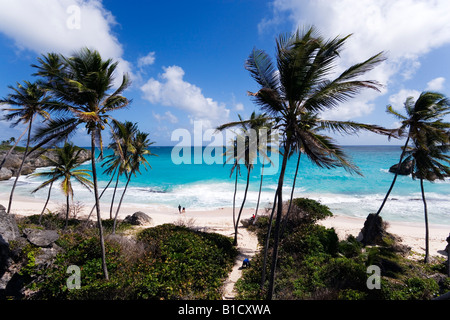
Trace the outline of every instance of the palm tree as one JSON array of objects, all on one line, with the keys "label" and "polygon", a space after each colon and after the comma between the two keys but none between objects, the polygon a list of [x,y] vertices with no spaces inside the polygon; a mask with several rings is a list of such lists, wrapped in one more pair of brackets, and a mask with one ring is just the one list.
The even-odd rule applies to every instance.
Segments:
[{"label": "palm tree", "polygon": [[375,215],[378,216],[381,212],[394,186],[405,155],[410,139],[415,140],[421,131],[433,131],[445,129],[445,125],[443,129],[442,119],[447,113],[450,105],[450,101],[442,94],[433,92],[426,91],[421,93],[418,99],[415,102],[413,97],[408,97],[404,104],[406,115],[403,115],[393,109],[393,107],[389,105],[387,108],[387,112],[393,115],[401,121],[401,125],[397,130],[399,136],[406,136],[406,141],[399,159],[393,180],[387,193],[380,207]]},{"label": "palm tree", "polygon": [[45,156],[41,156],[48,161],[53,168],[48,171],[41,172],[32,174],[31,176],[40,177],[47,177],[48,179],[31,192],[33,193],[47,186],[48,186],[50,190],[55,181],[62,179],[61,188],[66,198],[66,207],[65,228],[67,228],[70,209],[70,205],[69,198],[71,198],[73,203],[73,196],[72,179],[74,179],[89,190],[94,185],[87,177],[91,177],[90,170],[84,169],[76,169],[85,161],[80,155],[81,149],[75,146],[71,143],[65,143],[63,147],[55,149],[56,155],[55,159]]},{"label": "palm tree", "polygon": [[[254,168],[253,164],[258,153],[265,159],[268,159],[269,163],[272,163],[266,152],[271,149],[267,145],[267,141],[271,142],[273,137],[271,130],[271,124],[268,122],[265,114],[257,114],[253,112],[248,120],[243,120],[240,114],[238,116],[240,121],[236,123],[232,123],[221,126],[216,130],[222,130],[239,124],[240,126],[241,133],[236,135],[232,148],[233,157],[230,156],[227,160],[226,163],[232,158],[234,162],[231,172],[231,175],[235,169],[240,171],[240,161],[243,161],[245,166],[247,169],[247,177],[243,200],[238,215],[237,220],[235,220],[233,211],[233,220],[235,231],[234,241],[233,244],[237,246],[237,231],[241,215],[245,204],[249,186],[251,170]],[[236,171],[235,191],[233,201],[233,210],[235,201],[237,181],[237,173]],[[262,183],[262,174],[261,178],[259,194],[260,195]],[[259,195],[258,199],[257,208],[259,204]],[[264,137],[262,131],[264,130]]]},{"label": "palm tree", "polygon": [[[50,117],[48,112],[46,111],[52,109],[52,102],[50,97],[38,82],[32,83],[24,80],[24,84],[17,83],[17,87],[9,86],[13,93],[10,93],[7,97],[0,100],[0,104],[5,104],[10,106],[2,110],[10,112],[3,118],[8,121],[15,120],[12,126],[14,126],[20,123],[27,124],[27,129],[28,135],[25,149],[20,166],[16,173],[16,177],[11,190],[7,212],[10,213],[14,193],[17,182],[22,170],[25,160],[29,153],[29,149],[33,122],[38,115],[43,117],[47,121]],[[10,150],[3,161],[2,165],[10,153],[18,142],[14,145]]]},{"label": "palm tree", "polygon": [[132,139],[138,130],[137,124],[127,121],[123,122],[125,123],[114,122],[114,134],[112,143],[108,147],[113,150],[113,153],[105,158],[106,161],[101,165],[107,167],[104,173],[110,174],[113,173],[113,179],[115,171],[117,171],[116,181],[110,207],[110,219],[113,219],[112,214],[115,196],[120,176],[126,172],[131,172],[131,167],[127,157],[128,153],[133,151]]},{"label": "palm tree", "polygon": [[[349,36],[327,40],[318,35],[313,26],[301,33],[297,31],[294,35],[281,35],[277,41],[277,69],[268,55],[262,50],[253,50],[246,63],[246,68],[261,88],[258,92],[248,94],[254,97],[255,102],[276,122],[274,129],[278,129],[282,138],[281,144],[283,157],[278,182],[275,201],[276,205],[276,220],[275,224],[271,271],[267,296],[268,300],[272,298],[278,250],[281,217],[283,204],[282,197],[282,190],[287,160],[296,146],[303,146],[303,151],[313,163],[323,168],[329,168],[342,167],[351,172],[359,172],[356,166],[351,163],[341,148],[329,137],[319,134],[317,128],[325,130],[347,134],[355,133],[361,130],[367,130],[379,133],[388,133],[381,127],[348,121],[335,121],[319,119],[318,114],[326,110],[334,108],[358,94],[361,90],[368,89],[379,90],[380,84],[375,81],[358,80],[359,77],[386,59],[382,53],[375,55],[364,62],[353,65],[335,78],[330,80],[340,52]],[[310,126],[313,118],[314,126]],[[266,240],[270,237],[268,233]]]},{"label": "palm tree", "polygon": [[227,146],[226,150],[224,154],[225,155],[231,155],[226,160],[224,165],[228,163],[232,160],[233,160],[233,165],[230,172],[230,176],[231,178],[234,172],[235,174],[235,182],[233,200],[233,226],[237,225],[236,224],[235,206],[237,190],[238,180],[238,174],[240,177],[240,164],[238,160],[237,151],[237,138],[235,138],[232,142],[232,146]]},{"label": "palm tree", "polygon": [[151,153],[148,148],[155,142],[151,142],[148,138],[148,133],[138,131],[131,137],[131,142],[132,148],[129,148],[127,154],[124,155],[131,168],[129,172],[125,171],[127,177],[127,181],[123,192],[119,202],[118,207],[115,214],[113,226],[113,234],[115,233],[117,217],[125,194],[128,186],[131,179],[132,175],[137,176],[137,173],[141,173],[140,170],[141,164],[147,171],[147,165],[151,168],[145,156],[154,156],[155,154]]},{"label": "palm tree", "polygon": [[99,52],[84,48],[68,58],[61,55],[49,54],[39,60],[40,64],[35,66],[38,70],[37,75],[47,78],[47,88],[72,115],[67,118],[60,118],[50,122],[47,126],[37,133],[37,137],[47,141],[56,137],[66,136],[73,133],[80,125],[84,125],[91,138],[91,161],[95,201],[102,254],[102,267],[105,279],[109,279],[106,263],[104,239],[101,221],[101,214],[98,187],[95,154],[97,144],[100,152],[99,158],[103,157],[102,131],[108,126],[113,119],[110,115],[110,112],[124,108],[131,102],[121,94],[129,86],[130,82],[128,75],[124,74],[120,85],[113,91],[114,75],[119,62],[114,62],[110,59],[103,60]]},{"label": "palm tree", "polygon": [[425,229],[425,263],[429,263],[429,236],[428,213],[423,180],[432,182],[436,180],[443,180],[450,175],[450,157],[448,153],[450,150],[450,138],[445,129],[450,127],[450,123],[440,122],[439,125],[440,129],[435,127],[430,130],[430,128],[423,128],[413,137],[414,147],[406,151],[407,156],[405,161],[412,161],[413,165],[412,179],[418,178],[420,182],[421,191],[424,207]]}]

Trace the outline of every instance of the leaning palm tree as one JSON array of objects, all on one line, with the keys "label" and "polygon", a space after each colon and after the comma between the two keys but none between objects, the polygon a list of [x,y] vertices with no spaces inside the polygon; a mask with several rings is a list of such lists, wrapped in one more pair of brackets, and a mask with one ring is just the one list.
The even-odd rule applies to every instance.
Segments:
[{"label": "leaning palm tree", "polygon": [[[424,187],[424,180],[432,182],[436,180],[443,180],[450,175],[450,157],[448,154],[450,150],[450,140],[448,135],[444,129],[439,130],[427,128],[423,128],[413,139],[414,147],[406,151],[406,157],[405,161],[412,161],[413,165],[412,179],[419,179],[420,183],[422,198],[424,206],[425,230],[425,263],[429,263],[430,259],[429,252],[429,236],[428,213]],[[443,122],[439,124],[442,127],[450,127],[450,123]]]},{"label": "leaning palm tree", "polygon": [[[255,160],[258,154],[263,158],[262,167],[266,159],[271,163],[272,162],[266,153],[271,149],[268,143],[272,142],[274,135],[270,128],[272,124],[268,122],[265,114],[257,114],[253,112],[248,120],[244,120],[238,114],[240,121],[236,123],[231,123],[218,127],[218,131],[238,125],[240,126],[240,133],[236,135],[232,148],[227,151],[229,156],[226,163],[232,159],[234,164],[231,170],[231,176],[234,170],[240,170],[240,162],[243,162],[247,170],[247,177],[243,200],[238,215],[237,220],[235,219],[234,208],[237,183],[237,176],[238,172],[236,172],[235,191],[233,201],[233,222],[235,230],[234,243],[232,244],[237,245],[237,231],[241,215],[245,204],[249,186],[251,171],[254,167]],[[260,186],[255,217],[258,209],[262,184],[262,173],[261,175]]]},{"label": "leaning palm tree", "polygon": [[[0,100],[0,104],[8,105],[10,106],[2,110],[10,112],[3,118],[8,121],[15,120],[12,126],[14,126],[20,123],[27,124],[27,130],[28,134],[26,144],[21,163],[16,173],[16,177],[11,190],[7,212],[8,214],[10,212],[14,193],[18,179],[20,175],[27,156],[28,156],[31,139],[31,135],[33,122],[38,115],[42,117],[46,120],[50,119],[50,115],[47,111],[52,108],[52,103],[51,98],[38,82],[32,83],[24,80],[24,84],[17,83],[17,87],[9,86],[12,91],[7,97]],[[17,143],[10,149],[10,150],[3,161],[2,165]]]},{"label": "leaning palm tree", "polygon": [[88,169],[77,169],[85,161],[80,155],[82,149],[77,147],[70,143],[65,143],[63,147],[55,149],[55,159],[46,156],[42,156],[53,168],[48,171],[39,172],[30,175],[36,177],[45,177],[49,178],[31,192],[33,193],[47,186],[51,189],[54,182],[62,179],[61,188],[66,198],[66,205],[65,228],[67,228],[70,209],[70,197],[72,200],[74,195],[72,185],[72,179],[75,179],[79,183],[90,191],[93,184],[89,179],[91,176]]},{"label": "leaning palm tree", "polygon": [[443,95],[439,93],[426,91],[421,93],[418,99],[415,102],[413,97],[408,97],[403,105],[407,115],[404,115],[394,110],[390,104],[387,108],[387,112],[393,115],[401,121],[401,125],[397,130],[399,136],[406,136],[406,141],[401,153],[399,161],[396,168],[394,178],[382,203],[375,215],[378,216],[381,212],[394,186],[397,179],[399,170],[404,162],[404,157],[410,140],[416,140],[422,131],[439,131],[446,128],[442,121],[443,117],[448,113],[450,105],[450,101]]},{"label": "leaning palm tree", "polygon": [[46,141],[71,134],[82,124],[91,138],[91,161],[95,202],[102,254],[102,267],[105,279],[109,279],[106,263],[104,239],[101,221],[101,214],[98,190],[95,150],[99,147],[99,158],[103,157],[102,131],[112,122],[111,112],[128,106],[130,101],[121,94],[129,86],[130,82],[128,75],[124,74],[120,85],[114,89],[114,77],[118,64],[110,59],[104,60],[98,52],[85,48],[68,58],[61,55],[50,54],[39,59],[39,65],[34,66],[38,69],[36,75],[43,77],[47,80],[47,90],[51,91],[54,96],[59,99],[60,104],[65,105],[70,115],[53,120],[44,128],[38,132],[37,137]]},{"label": "leaning palm tree", "polygon": [[[341,50],[349,36],[327,40],[321,37],[313,27],[301,32],[299,31],[292,35],[281,35],[277,41],[276,66],[264,51],[255,49],[250,55],[245,66],[261,88],[258,92],[248,94],[254,97],[255,101],[276,123],[274,128],[279,130],[282,139],[281,148],[283,157],[280,169],[275,201],[276,205],[276,216],[272,257],[271,272],[267,294],[268,299],[272,299],[277,260],[280,230],[280,225],[283,205],[282,190],[287,161],[295,146],[302,146],[303,152],[312,162],[320,167],[329,169],[341,166],[351,172],[359,172],[356,166],[352,163],[339,146],[335,144],[331,138],[320,134],[310,125],[311,113],[317,115],[324,111],[332,109],[355,96],[364,89],[370,89],[379,90],[380,85],[377,81],[358,80],[361,76],[386,59],[382,53],[373,56],[364,62],[353,65],[336,77],[331,78]],[[348,134],[352,134],[362,130],[367,130],[379,133],[386,133],[385,129],[377,126],[358,123],[350,121],[338,121],[324,120],[315,115],[315,125],[323,130]],[[265,241],[269,241],[269,233]]]},{"label": "leaning palm tree", "polygon": [[127,181],[122,194],[115,214],[113,226],[113,234],[115,233],[118,214],[125,194],[128,186],[131,179],[132,175],[137,176],[137,173],[141,174],[140,169],[142,165],[147,171],[147,165],[151,168],[145,156],[154,156],[156,155],[150,152],[149,147],[155,142],[151,142],[148,138],[148,133],[136,131],[132,137],[130,142],[132,147],[128,148],[128,152],[124,155],[130,167],[130,172],[125,171],[125,175],[127,176]]},{"label": "leaning palm tree", "polygon": [[227,146],[224,155],[229,155],[224,164],[224,165],[230,162],[231,161],[233,161],[233,165],[232,165],[230,173],[230,177],[232,177],[233,173],[235,173],[235,182],[234,186],[233,205],[232,204],[233,211],[233,226],[237,225],[236,224],[236,217],[235,210],[236,198],[238,182],[238,174],[240,177],[240,164],[238,160],[237,151],[237,138],[235,137],[232,142],[231,146]]},{"label": "leaning palm tree", "polygon": [[126,120],[124,123],[114,122],[114,133],[113,140],[108,147],[114,152],[106,157],[105,158],[106,161],[101,165],[106,167],[104,173],[114,175],[117,170],[117,174],[110,207],[110,219],[113,219],[112,210],[113,212],[114,201],[119,181],[120,176],[127,172],[131,172],[131,166],[128,160],[128,154],[134,151],[134,147],[132,143],[132,140],[137,132],[138,131],[137,124]]}]

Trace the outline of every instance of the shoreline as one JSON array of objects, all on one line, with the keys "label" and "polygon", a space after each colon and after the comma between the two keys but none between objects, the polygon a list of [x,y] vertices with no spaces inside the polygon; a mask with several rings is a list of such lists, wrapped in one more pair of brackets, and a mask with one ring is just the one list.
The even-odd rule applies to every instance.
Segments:
[{"label": "shoreline", "polygon": [[[139,211],[146,213],[152,218],[152,226],[168,223],[183,223],[190,226],[231,236],[234,232],[232,207],[226,207],[208,210],[192,210],[186,209],[186,213],[179,213],[178,209],[163,205],[151,205],[122,203],[118,218],[123,219],[127,216]],[[387,231],[401,238],[401,243],[410,247],[412,254],[419,257],[425,253],[425,230],[424,223],[386,220],[388,224]],[[347,216],[338,214],[317,223],[328,228],[334,228],[340,240],[345,240],[350,234],[357,238],[364,224],[365,218]],[[446,240],[450,232],[450,225],[429,224],[429,234],[430,256],[446,257],[445,249],[447,244]],[[40,214],[45,200],[19,196],[15,196],[11,213],[20,216]],[[88,203],[83,205],[82,211],[78,214],[78,218],[86,218],[94,203]],[[255,208],[244,208],[240,220],[250,218],[254,212]],[[109,219],[109,206],[105,203],[101,203],[102,219]],[[8,203],[8,195],[0,193],[0,204],[6,207]],[[62,203],[49,201],[48,207],[51,211],[57,209]],[[261,207],[258,214],[262,214],[266,211]],[[95,210],[90,218],[96,220]],[[236,218],[239,211],[239,206],[236,206]]]}]

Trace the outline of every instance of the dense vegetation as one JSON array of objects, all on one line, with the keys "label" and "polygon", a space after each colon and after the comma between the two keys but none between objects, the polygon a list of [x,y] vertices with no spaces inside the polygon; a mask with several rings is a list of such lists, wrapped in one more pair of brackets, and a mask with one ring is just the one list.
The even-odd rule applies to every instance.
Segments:
[{"label": "dense vegetation", "polygon": [[[286,226],[281,240],[274,293],[274,298],[286,300],[293,299],[328,299],[359,300],[371,299],[394,300],[416,300],[431,299],[450,290],[450,278],[445,276],[445,260],[435,261],[429,264],[413,260],[397,251],[397,247],[392,240],[387,240],[383,246],[364,246],[352,236],[340,242],[334,229],[325,228],[315,222],[331,214],[327,207],[308,199],[294,199],[295,208],[286,221]],[[239,299],[261,299],[260,289],[262,257],[260,253],[253,258],[252,268],[244,271],[243,276],[237,283]],[[381,282],[380,289],[369,289],[366,282],[372,274],[367,271],[370,265],[379,266],[381,273]],[[261,244],[264,241],[269,220],[266,216],[261,216],[254,227]],[[267,280],[264,288],[267,290]]]},{"label": "dense vegetation", "polygon": [[[47,268],[38,270],[34,262],[38,248],[28,247],[22,251],[25,266],[21,272],[25,280],[29,282],[28,287],[35,293],[31,295],[31,299],[122,299],[126,300],[147,299],[220,299],[222,285],[233,264],[236,253],[230,238],[215,234],[195,231],[186,227],[167,224],[143,230],[132,236],[123,234],[131,226],[120,223],[115,235],[110,234],[106,236],[105,242],[108,270],[110,270],[110,278],[107,282],[103,277],[101,266],[101,250],[98,239],[98,234],[93,226],[87,228],[79,221],[74,219],[69,221],[69,229],[61,234],[57,244],[61,249],[53,263]],[[66,272],[69,265],[75,265],[81,268],[81,288],[69,290],[66,285],[69,276]],[[54,227],[60,230],[62,220],[47,215],[42,223],[48,227]],[[113,220],[103,222],[106,233],[111,232]],[[23,221],[22,225],[30,226],[38,218],[34,216]]]}]

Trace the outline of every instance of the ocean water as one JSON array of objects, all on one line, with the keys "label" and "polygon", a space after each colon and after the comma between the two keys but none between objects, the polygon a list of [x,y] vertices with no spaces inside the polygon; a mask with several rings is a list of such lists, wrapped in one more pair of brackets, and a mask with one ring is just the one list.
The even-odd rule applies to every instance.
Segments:
[{"label": "ocean water", "polygon": [[[132,178],[124,199],[124,203],[132,203],[151,206],[161,204],[176,208],[179,204],[189,210],[205,210],[232,206],[235,176],[230,177],[231,164],[214,163],[208,165],[201,157],[205,149],[191,150],[191,163],[174,163],[172,155],[173,147],[152,147],[151,152],[159,156],[147,157],[152,169],[141,169],[141,175]],[[395,175],[388,172],[389,167],[397,163],[401,152],[400,146],[349,146],[344,149],[352,160],[360,169],[363,176],[351,174],[340,168],[328,170],[319,168],[313,165],[306,156],[302,156],[294,196],[312,198],[326,205],[336,214],[365,218],[369,213],[377,211]],[[382,212],[383,219],[390,221],[423,222],[423,205],[419,182],[408,176],[399,176],[389,199]],[[433,183],[425,182],[425,187],[430,223],[450,225],[450,179]],[[273,200],[278,178],[278,171],[266,164],[260,203],[261,208],[268,207]],[[251,173],[249,190],[246,203],[246,208],[255,208],[257,202],[262,164],[256,163]],[[47,195],[46,189],[33,194],[29,193],[42,182],[42,178],[22,177],[16,191],[19,195],[45,199]],[[295,154],[289,161],[287,166],[283,191],[284,199],[288,199],[290,195],[297,159]],[[75,201],[93,203],[93,194],[75,183],[74,187]],[[238,180],[237,207],[242,203],[247,173],[245,167],[241,165],[241,174]],[[111,178],[103,173],[104,169],[99,162],[98,167],[100,192]],[[0,182],[0,193],[8,193],[12,184],[12,180]],[[111,201],[113,182],[102,198],[105,203]],[[61,190],[53,190],[53,200],[64,201]],[[124,177],[119,180],[118,197],[123,189],[126,181]],[[90,161],[82,165],[90,170]],[[105,149],[105,154],[112,152]],[[44,171],[45,167],[37,170]]]}]

